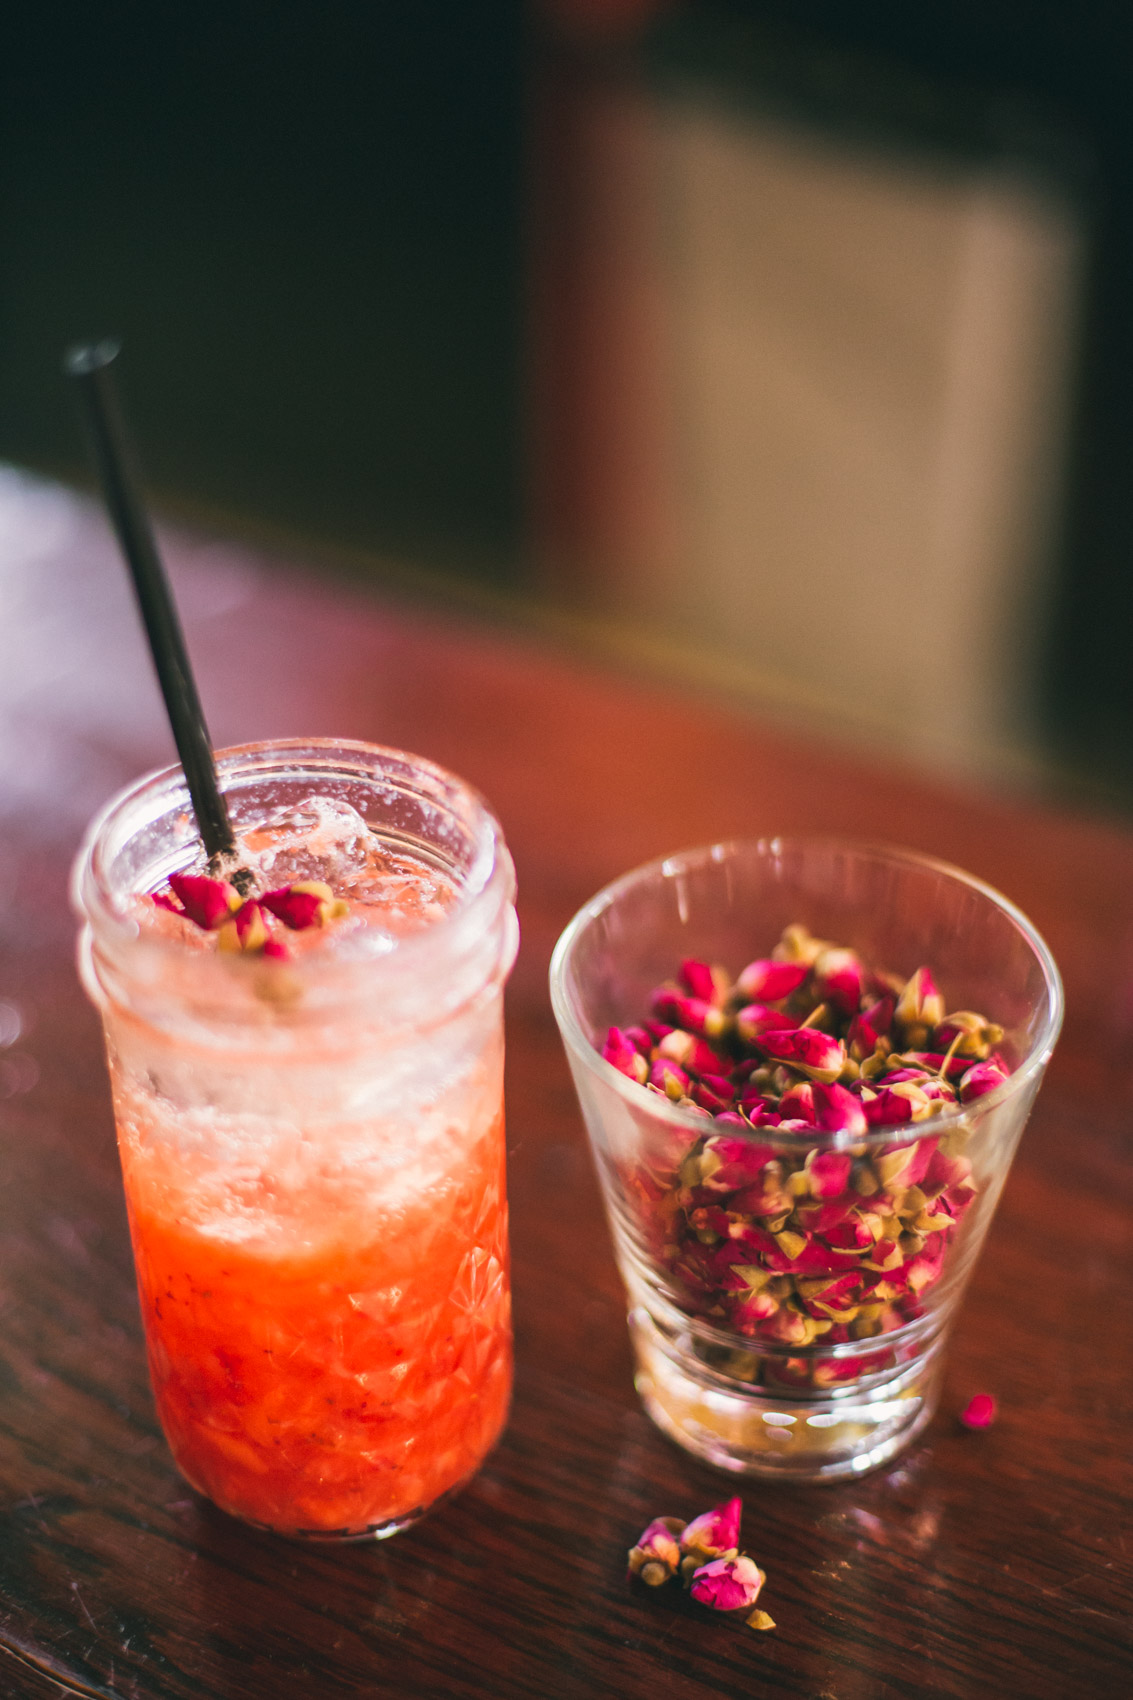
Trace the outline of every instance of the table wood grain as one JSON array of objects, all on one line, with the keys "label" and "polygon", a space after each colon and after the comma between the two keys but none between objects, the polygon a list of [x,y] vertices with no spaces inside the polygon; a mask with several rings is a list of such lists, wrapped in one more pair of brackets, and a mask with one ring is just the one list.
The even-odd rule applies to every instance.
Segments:
[{"label": "table wood grain", "polygon": [[[306,733],[374,739],[426,753],[478,784],[503,820],[518,868],[523,945],[508,997],[508,1118],[517,1355],[515,1406],[505,1438],[466,1493],[385,1546],[304,1547],[242,1527],[201,1502],[176,1474],[159,1432],[148,1387],[98,1026],[75,980],[66,872],[85,820],[117,785],[173,756],[127,588],[98,514],[77,496],[0,469],[0,1579],[0,1695],[32,1700],[69,1693],[126,1700],[305,1700],[325,1696],[616,1698],[790,1695],[820,1700],[1002,1695],[1090,1699],[1133,1692],[1130,1144],[1133,1103],[1133,836],[1127,828],[918,777],[770,731],[726,708],[629,676],[518,629],[347,590],[219,540],[171,536],[168,550],[216,741]],[[943,1408],[919,1443],[891,1466],[859,1482],[821,1488],[744,1485],[745,1540],[769,1575],[763,1600],[779,1627],[769,1636],[625,1584],[625,1550],[653,1514],[690,1515],[730,1493],[730,1482],[676,1451],[645,1419],[632,1390],[622,1300],[582,1129],[547,1000],[546,967],[558,930],[601,883],[648,857],[721,836],[813,829],[905,844],[959,863],[1007,891],[1044,930],[1066,975],[1069,1019],[954,1337]],[[998,1425],[981,1435],[961,1431],[955,1413],[985,1388],[1002,1402]]]}]

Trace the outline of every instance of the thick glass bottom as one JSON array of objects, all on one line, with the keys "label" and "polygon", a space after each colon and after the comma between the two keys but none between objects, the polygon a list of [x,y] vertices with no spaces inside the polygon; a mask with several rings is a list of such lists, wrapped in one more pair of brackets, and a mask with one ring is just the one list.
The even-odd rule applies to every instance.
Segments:
[{"label": "thick glass bottom", "polygon": [[666,1435],[698,1458],[730,1472],[804,1482],[821,1482],[857,1477],[889,1461],[921,1432],[932,1417],[939,1398],[944,1342],[937,1337],[921,1353],[886,1377],[872,1377],[869,1386],[833,1390],[827,1394],[770,1392],[720,1376],[665,1336],[642,1306],[629,1314],[629,1328],[636,1361],[635,1385],[648,1414]]}]

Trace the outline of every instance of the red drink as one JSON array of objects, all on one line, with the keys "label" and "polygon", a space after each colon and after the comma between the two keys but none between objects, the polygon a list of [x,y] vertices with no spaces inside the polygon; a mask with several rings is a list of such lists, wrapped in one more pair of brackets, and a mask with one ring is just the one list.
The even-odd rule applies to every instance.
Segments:
[{"label": "red drink", "polygon": [[[341,930],[298,937],[288,965],[226,958],[179,917],[133,903],[147,960],[124,987],[121,953],[104,944],[96,912],[90,979],[104,1009],[123,1169],[153,1388],[170,1448],[188,1479],[227,1512],[283,1532],[329,1537],[392,1533],[474,1472],[503,1429],[512,1378],[502,1103],[501,983],[514,949],[510,865],[497,839],[494,866],[473,846],[470,872],[372,825],[355,834],[345,868],[332,865],[349,822],[343,804],[267,808],[257,793],[233,804],[248,860],[269,870],[327,874],[352,904]],[[475,798],[442,775],[474,824],[492,821]],[[480,917],[469,913],[466,880],[485,883]],[[435,787],[421,816],[438,814]]]}]

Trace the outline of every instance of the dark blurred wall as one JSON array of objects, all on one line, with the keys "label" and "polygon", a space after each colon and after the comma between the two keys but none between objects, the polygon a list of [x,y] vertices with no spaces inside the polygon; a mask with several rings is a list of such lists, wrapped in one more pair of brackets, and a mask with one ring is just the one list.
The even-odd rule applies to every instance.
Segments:
[{"label": "dark blurred wall", "polygon": [[296,530],[507,579],[517,555],[521,478],[518,461],[522,22],[519,5],[483,0],[331,0],[328,4],[58,5],[7,8],[0,77],[0,457],[65,472],[82,466],[72,403],[58,374],[61,349],[74,338],[115,332],[125,339],[122,380],[152,486]]}]

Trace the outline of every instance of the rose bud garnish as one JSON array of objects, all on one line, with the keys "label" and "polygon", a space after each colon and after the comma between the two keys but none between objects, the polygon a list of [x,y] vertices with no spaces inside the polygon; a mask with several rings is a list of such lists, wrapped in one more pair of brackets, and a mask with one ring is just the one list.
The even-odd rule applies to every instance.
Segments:
[{"label": "rose bud garnish", "polygon": [[259,903],[252,898],[244,902],[230,917],[223,921],[218,929],[217,943],[220,950],[231,952],[261,952],[266,944],[269,936],[262,909]]},{"label": "rose bud garnish", "polygon": [[265,893],[260,900],[263,906],[292,930],[304,930],[312,926],[322,926],[346,913],[348,906],[343,899],[336,899],[330,886],[321,881],[301,881]]},{"label": "rose bud garnish", "polygon": [[235,887],[227,882],[203,875],[172,874],[168,882],[185,915],[198,926],[207,931],[217,930],[231,913],[240,907],[242,900]]},{"label": "rose bud garnish", "polygon": [[757,1040],[758,1048],[774,1059],[788,1064],[813,1080],[831,1083],[837,1079],[847,1061],[844,1046],[840,1040],[813,1028],[797,1028],[788,1032],[762,1033]]},{"label": "rose bud garnish", "polygon": [[975,1395],[960,1414],[959,1420],[963,1426],[971,1430],[981,1430],[993,1425],[997,1415],[997,1403],[993,1395],[984,1393]]}]

